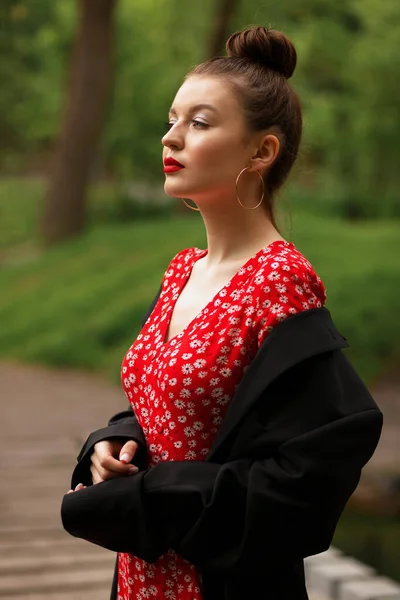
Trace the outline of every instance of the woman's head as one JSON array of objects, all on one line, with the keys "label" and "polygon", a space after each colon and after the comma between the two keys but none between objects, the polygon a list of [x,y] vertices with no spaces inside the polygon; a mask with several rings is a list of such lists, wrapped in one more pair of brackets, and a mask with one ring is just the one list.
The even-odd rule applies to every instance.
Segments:
[{"label": "woman's head", "polygon": [[[253,27],[232,35],[226,45],[228,56],[213,58],[195,67],[187,76],[175,98],[169,120],[170,129],[163,139],[164,157],[171,156],[183,164],[186,168],[167,177],[165,188],[167,195],[190,198],[199,202],[214,195],[231,194],[235,187],[236,177],[243,168],[250,167],[248,172],[244,172],[243,187],[244,204],[255,205],[257,201],[247,202],[246,197],[255,191],[255,200],[260,197],[261,192],[257,175],[251,171],[259,170],[264,176],[266,193],[263,205],[267,207],[270,218],[274,223],[273,195],[281,186],[289,173],[297,155],[302,133],[302,119],[300,101],[286,80],[292,75],[296,65],[296,53],[292,44],[282,33],[262,27]],[[195,106],[209,104],[209,108]]]}]

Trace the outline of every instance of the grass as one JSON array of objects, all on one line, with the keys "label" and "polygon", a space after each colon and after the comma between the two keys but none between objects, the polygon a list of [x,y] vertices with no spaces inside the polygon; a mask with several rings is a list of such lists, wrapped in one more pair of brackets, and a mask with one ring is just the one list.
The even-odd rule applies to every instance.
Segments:
[{"label": "grass", "polygon": [[[102,223],[92,219],[92,225],[84,236],[45,253],[33,252],[33,238],[39,203],[43,190],[42,183],[25,181],[0,182],[0,214],[5,217],[5,236],[2,242],[7,258],[0,270],[0,357],[58,366],[68,366],[101,371],[114,380],[118,379],[120,363],[124,352],[139,331],[141,318],[159,286],[162,276],[174,254],[184,247],[193,246],[206,247],[204,227],[200,217],[188,213],[188,217],[164,215],[162,219],[120,223],[113,221]],[[399,222],[372,222],[353,225],[340,220],[296,212],[293,216],[293,236],[288,236],[309,259],[326,284],[328,295],[328,306],[338,327],[351,344],[350,356],[363,377],[371,384],[387,362],[400,357],[400,326],[398,316],[398,297],[400,290],[400,277],[398,265],[399,245]],[[104,204],[105,188],[100,188],[92,194],[92,205],[96,205],[96,193]]]},{"label": "grass", "polygon": [[43,195],[43,183],[41,180],[32,178],[22,178],[20,179],[4,179],[0,181],[0,257],[6,250],[27,242],[31,240],[33,235],[41,199]]}]

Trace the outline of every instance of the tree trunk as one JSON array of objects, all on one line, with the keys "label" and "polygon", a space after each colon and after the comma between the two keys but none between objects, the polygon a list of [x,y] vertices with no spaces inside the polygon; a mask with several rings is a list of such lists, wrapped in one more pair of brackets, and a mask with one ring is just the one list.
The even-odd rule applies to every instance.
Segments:
[{"label": "tree trunk", "polygon": [[229,29],[230,23],[238,7],[239,1],[237,0],[217,0],[216,5],[216,13],[213,25],[213,30],[209,42],[208,53],[207,58],[212,58],[221,54],[224,48],[226,41],[229,36]]},{"label": "tree trunk", "polygon": [[114,10],[117,0],[79,0],[79,24],[72,59],[68,94],[61,132],[55,153],[53,170],[45,202],[41,225],[41,233],[45,244],[50,245],[79,234],[84,229],[86,218],[86,189],[93,155],[100,136],[112,72],[112,57],[114,30]]}]

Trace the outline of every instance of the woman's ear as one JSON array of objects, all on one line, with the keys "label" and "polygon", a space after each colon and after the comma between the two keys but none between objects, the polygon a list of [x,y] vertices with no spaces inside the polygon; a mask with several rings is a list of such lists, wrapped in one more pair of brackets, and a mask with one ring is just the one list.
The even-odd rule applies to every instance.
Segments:
[{"label": "woman's ear", "polygon": [[279,154],[280,144],[279,138],[273,133],[269,132],[261,137],[258,147],[251,159],[251,166],[253,170],[265,171],[271,167]]}]

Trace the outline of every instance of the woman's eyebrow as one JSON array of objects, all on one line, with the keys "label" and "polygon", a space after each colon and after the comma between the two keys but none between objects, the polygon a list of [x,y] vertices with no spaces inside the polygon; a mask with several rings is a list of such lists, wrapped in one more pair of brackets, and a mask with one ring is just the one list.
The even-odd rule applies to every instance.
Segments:
[{"label": "woman's eyebrow", "polygon": [[[194,106],[190,108],[188,112],[191,113],[195,112],[198,110],[203,109],[207,109],[212,111],[218,114],[218,110],[213,106],[209,104],[205,103],[201,103]],[[169,114],[171,114],[172,113],[176,115],[177,113],[176,109],[172,106],[169,110]]]}]

